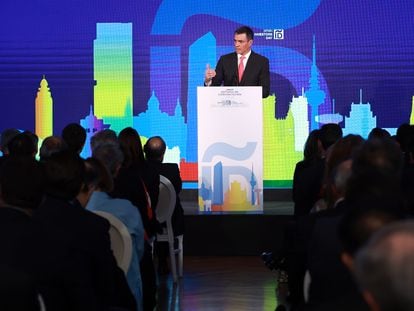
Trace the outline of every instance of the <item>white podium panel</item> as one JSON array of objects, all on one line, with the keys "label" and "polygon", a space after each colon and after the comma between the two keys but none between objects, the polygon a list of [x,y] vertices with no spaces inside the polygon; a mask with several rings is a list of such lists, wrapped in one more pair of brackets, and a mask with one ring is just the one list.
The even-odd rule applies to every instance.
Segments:
[{"label": "white podium panel", "polygon": [[244,212],[261,213],[263,209],[263,131],[262,120],[263,116],[262,101],[262,87],[198,87],[197,91],[198,125],[198,174],[199,206],[200,212]]}]

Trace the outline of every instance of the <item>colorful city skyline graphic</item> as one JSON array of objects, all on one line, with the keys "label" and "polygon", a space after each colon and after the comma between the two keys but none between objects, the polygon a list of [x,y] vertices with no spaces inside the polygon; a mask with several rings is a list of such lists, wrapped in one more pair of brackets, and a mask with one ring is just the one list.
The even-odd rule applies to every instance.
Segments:
[{"label": "colorful city skyline graphic", "polygon": [[[388,129],[392,135],[401,123],[413,123],[414,65],[413,2],[409,0],[378,4],[376,0],[340,2],[333,0],[262,1],[259,6],[249,1],[209,1],[159,0],[144,2],[111,0],[79,2],[47,0],[34,4],[21,0],[4,0],[0,14],[0,93],[3,107],[0,116],[0,130],[13,127],[37,132],[41,139],[51,134],[58,135],[67,123],[78,122],[87,129],[88,139],[98,130],[108,127],[117,131],[127,126],[135,127],[145,139],[153,135],[162,135],[166,140],[169,148],[166,161],[179,163],[187,187],[197,188],[197,105],[196,88],[202,84],[206,63],[214,67],[220,56],[232,51],[233,30],[247,23],[255,32],[253,50],[270,58],[271,95],[263,101],[264,165],[264,187],[290,187],[295,163],[302,158],[303,145],[310,130],[329,122],[338,122],[345,133],[357,133],[365,137],[374,126]],[[82,156],[90,155],[88,141]],[[236,5],[241,10],[232,10]]]},{"label": "colorful city skyline graphic", "polygon": [[[117,132],[128,126],[134,127],[145,140],[153,135],[160,135],[166,140],[168,147],[167,156],[169,160],[180,164],[184,181],[196,183],[197,147],[197,111],[196,106],[197,100],[195,90],[199,83],[205,63],[212,60],[204,59],[203,55],[217,56],[214,36],[209,32],[196,40],[189,48],[189,73],[199,73],[188,76],[188,89],[187,116],[184,116],[182,106],[178,98],[172,115],[162,111],[155,88],[148,100],[146,110],[133,116],[132,102],[133,68],[132,49],[133,43],[131,23],[97,23],[97,37],[94,41],[94,74],[95,78],[94,103],[88,115],[78,121],[87,131],[87,142],[81,154],[85,157],[90,156],[89,139],[95,132],[109,127]],[[363,102],[361,89],[358,103],[351,103],[349,117],[334,113],[334,108],[328,113],[320,113],[319,106],[324,103],[328,95],[326,82],[321,84],[316,60],[317,52],[315,35],[311,40],[312,59],[309,63],[308,77],[309,85],[299,85],[303,91],[301,95],[292,97],[287,114],[282,118],[276,118],[277,94],[274,94],[263,100],[264,110],[263,116],[264,138],[264,178],[266,187],[288,187],[292,179],[295,164],[302,158],[304,144],[309,132],[325,123],[338,123],[344,121],[343,134],[359,134],[366,138],[370,130],[378,126],[375,114],[368,102]],[[36,97],[36,115],[44,115],[44,119],[39,119],[43,127],[51,129],[53,120],[45,107],[51,107],[50,96]],[[151,72],[160,71],[157,55],[163,55],[161,47],[157,51],[153,51],[154,68]],[[179,53],[175,53],[166,47],[169,58],[179,57]],[[44,77],[40,85],[40,90],[48,87]],[[386,128],[391,134],[395,134],[396,128]],[[271,51],[263,49],[265,55],[271,56]],[[38,132],[39,137],[45,138],[43,132]],[[261,50],[260,46],[255,50]],[[54,92],[49,90],[47,94]],[[36,130],[39,128],[36,122]]]}]

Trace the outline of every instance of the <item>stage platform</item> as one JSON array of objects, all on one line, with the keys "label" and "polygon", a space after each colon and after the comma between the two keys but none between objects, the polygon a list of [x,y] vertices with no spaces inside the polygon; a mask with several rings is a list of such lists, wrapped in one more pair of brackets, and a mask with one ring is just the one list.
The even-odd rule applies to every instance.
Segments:
[{"label": "stage platform", "polygon": [[185,255],[194,256],[234,256],[259,255],[264,251],[277,251],[281,246],[285,228],[293,220],[293,203],[290,199],[291,195],[290,189],[275,190],[265,190],[264,197],[264,210],[263,214],[221,214],[211,213],[207,214],[198,212],[197,194],[197,190],[184,190],[180,195],[185,215],[185,222],[186,230],[184,238],[184,251]]}]

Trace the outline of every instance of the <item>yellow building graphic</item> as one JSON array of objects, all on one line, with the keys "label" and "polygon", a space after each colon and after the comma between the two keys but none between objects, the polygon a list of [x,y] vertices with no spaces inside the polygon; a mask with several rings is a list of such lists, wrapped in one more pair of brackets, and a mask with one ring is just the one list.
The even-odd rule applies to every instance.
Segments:
[{"label": "yellow building graphic", "polygon": [[47,137],[53,135],[53,99],[49,88],[48,83],[44,76],[40,83],[35,101],[35,134],[42,140]]}]

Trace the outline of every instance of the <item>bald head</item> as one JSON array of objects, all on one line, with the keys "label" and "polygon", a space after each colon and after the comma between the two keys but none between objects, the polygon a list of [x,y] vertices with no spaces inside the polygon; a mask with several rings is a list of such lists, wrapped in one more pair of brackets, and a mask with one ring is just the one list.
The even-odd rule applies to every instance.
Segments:
[{"label": "bald head", "polygon": [[166,148],[166,144],[164,140],[159,136],[155,136],[150,138],[149,138],[144,147],[144,151],[147,159],[151,161],[157,161],[162,162],[163,160]]}]

